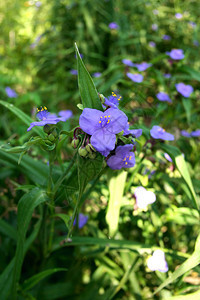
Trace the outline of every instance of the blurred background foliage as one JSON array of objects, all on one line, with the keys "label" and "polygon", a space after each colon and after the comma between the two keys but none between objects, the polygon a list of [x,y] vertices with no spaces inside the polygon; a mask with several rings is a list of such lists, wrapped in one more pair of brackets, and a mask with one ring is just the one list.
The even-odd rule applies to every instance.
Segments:
[{"label": "blurred background foliage", "polygon": [[[73,119],[63,125],[66,130],[77,125],[80,112],[76,105],[80,102],[77,81],[74,42],[77,42],[87,68],[92,76],[99,93],[109,96],[112,91],[118,91],[123,98],[120,104],[128,116],[131,124],[136,128],[143,128],[143,135],[140,141],[140,146],[145,155],[143,161],[139,156],[134,171],[129,171],[124,188],[124,194],[119,204],[120,214],[118,221],[118,230],[114,237],[118,242],[110,245],[101,240],[110,238],[106,216],[110,193],[108,177],[104,174],[96,183],[92,181],[85,193],[85,200],[82,211],[89,216],[89,220],[82,230],[75,230],[76,240],[68,248],[58,243],[66,236],[66,224],[60,219],[56,219],[54,250],[49,257],[43,258],[41,254],[41,242],[40,237],[33,244],[25,257],[22,273],[21,283],[33,275],[50,268],[67,268],[67,271],[55,273],[28,290],[21,288],[19,299],[148,299],[169,299],[174,296],[197,291],[200,283],[199,266],[188,272],[158,294],[152,295],[155,290],[168,276],[159,272],[150,272],[146,266],[146,259],[155,246],[165,249],[169,268],[169,276],[193,251],[199,228],[199,214],[192,206],[187,186],[183,182],[178,170],[164,158],[163,151],[159,149],[148,155],[144,146],[149,137],[149,129],[154,125],[159,125],[175,135],[175,144],[184,154],[196,193],[200,194],[200,160],[199,137],[189,138],[181,136],[180,130],[192,131],[200,128],[200,93],[199,89],[200,75],[199,43],[200,39],[200,23],[198,14],[200,7],[199,1],[159,0],[144,1],[98,0],[43,0],[39,1],[7,0],[0,3],[0,22],[1,26],[0,47],[0,98],[14,105],[34,118],[37,106],[45,105],[52,113],[64,109],[71,109],[74,114]],[[18,167],[18,154],[6,154],[0,151],[0,193],[2,205],[0,209],[1,216],[9,228],[2,222],[1,229],[0,270],[4,270],[14,255],[16,222],[16,206],[21,196],[34,184],[45,182],[47,174],[47,158],[42,150],[33,147],[29,157],[25,156]],[[21,145],[31,136],[23,122],[1,105],[0,114],[0,144]],[[141,185],[156,193],[157,200],[148,210],[139,212],[134,210],[134,188]],[[67,190],[61,191],[56,203],[56,212],[70,215],[73,207],[76,173],[75,178]],[[122,63],[122,59],[130,59],[135,63],[148,62],[154,65],[142,73],[145,80],[141,83],[133,83],[125,74],[132,69]],[[193,86],[194,92],[188,100],[176,92],[175,86],[179,81]],[[184,49],[185,59],[172,64],[165,52],[174,48]],[[160,91],[165,91],[171,96],[172,104],[161,102],[155,96]],[[65,148],[61,154],[63,161],[70,159],[74,151],[65,143]],[[9,87],[17,93],[16,97],[8,97],[5,88]],[[40,212],[36,211],[31,223],[33,229]],[[119,29],[111,29],[107,26],[112,22],[117,22]],[[127,244],[127,240],[139,243],[139,248]],[[169,35],[172,40],[164,40],[162,35]],[[182,14],[181,20],[175,17],[176,12]],[[171,78],[167,79],[162,75],[171,73]],[[61,168],[57,165],[54,172],[59,173]],[[86,236],[96,238],[91,243]],[[152,29],[153,24],[159,25],[157,30]],[[94,77],[96,72],[102,73],[99,77]]]}]

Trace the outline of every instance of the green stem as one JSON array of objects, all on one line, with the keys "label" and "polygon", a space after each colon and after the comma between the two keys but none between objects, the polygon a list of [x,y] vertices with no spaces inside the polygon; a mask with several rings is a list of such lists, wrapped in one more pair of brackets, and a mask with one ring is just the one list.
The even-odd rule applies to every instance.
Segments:
[{"label": "green stem", "polygon": [[[73,229],[73,225],[75,220],[75,216],[76,217],[80,202],[81,198],[79,194],[75,207],[75,208],[73,212],[72,218],[70,224],[68,233],[66,238],[67,240],[70,236]],[[78,221],[77,219],[77,223],[78,225]]]},{"label": "green stem", "polygon": [[66,177],[73,166],[74,163],[77,155],[77,151],[76,153],[71,161],[68,166],[64,173],[63,173],[57,181],[54,186],[53,193],[53,195],[55,195],[58,189]]}]

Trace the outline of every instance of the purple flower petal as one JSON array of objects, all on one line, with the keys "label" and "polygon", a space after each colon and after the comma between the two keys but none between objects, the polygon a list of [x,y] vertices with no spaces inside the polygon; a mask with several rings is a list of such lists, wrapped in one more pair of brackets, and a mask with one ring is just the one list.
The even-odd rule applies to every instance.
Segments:
[{"label": "purple flower petal", "polygon": [[82,113],[79,120],[79,124],[82,130],[87,133],[91,135],[97,130],[99,129],[99,123],[100,119],[103,114],[104,113],[98,110],[89,108],[85,108]]},{"label": "purple flower petal", "polygon": [[194,137],[199,137],[200,135],[200,129],[198,129],[196,130],[191,132],[191,136]]},{"label": "purple flower petal", "polygon": [[[83,228],[86,224],[88,220],[88,216],[85,215],[81,213],[79,215],[78,222],[79,220],[78,227],[79,229]],[[76,225],[77,219],[76,217],[73,224],[74,227]]]},{"label": "purple flower petal", "polygon": [[119,25],[117,24],[118,23],[112,22],[108,25],[110,29],[118,29],[119,27]]},{"label": "purple flower petal", "polygon": [[131,60],[127,59],[123,59],[122,62],[124,64],[131,67],[134,67],[135,65]]},{"label": "purple flower petal", "polygon": [[179,83],[174,86],[176,86],[176,90],[182,95],[187,98],[191,96],[190,95],[193,91],[193,87],[190,85],[186,85],[183,83]]},{"label": "purple flower petal", "polygon": [[107,161],[108,166],[112,169],[120,169],[124,167],[125,168],[130,168],[134,166],[135,164],[135,156],[133,152],[131,151],[133,147],[133,145],[129,144],[130,145],[119,146],[116,148],[115,155],[111,156]]},{"label": "purple flower petal", "polygon": [[128,73],[126,74],[128,78],[129,77],[133,82],[135,82],[139,83],[143,81],[143,76],[140,74],[136,74]]},{"label": "purple flower petal", "polygon": [[134,64],[135,66],[138,70],[138,71],[142,72],[140,71],[144,71],[148,68],[152,66],[152,64],[151,63],[143,62],[139,64]]},{"label": "purple flower petal", "polygon": [[156,94],[157,99],[160,101],[164,101],[172,103],[172,101],[168,94],[163,92],[158,92],[160,93]]},{"label": "purple flower petal", "polygon": [[103,155],[106,156],[110,153],[110,151],[114,149],[115,148],[116,136],[115,134],[109,132],[104,129],[100,129],[96,131],[95,131],[90,140],[92,146],[99,152]]},{"label": "purple flower petal", "polygon": [[61,118],[62,116],[63,121],[65,121],[72,117],[73,115],[72,111],[70,110],[61,110],[58,114]]},{"label": "purple flower petal", "polygon": [[159,126],[153,126],[151,130],[150,131],[151,136],[155,139],[159,139],[171,141],[174,140],[174,136],[171,134],[167,132],[162,128]]},{"label": "purple flower petal", "polygon": [[170,162],[172,162],[172,160],[168,153],[164,153],[164,157]]},{"label": "purple flower petal", "polygon": [[17,98],[18,96],[16,92],[12,89],[10,87],[6,87],[5,90],[6,93],[9,98]]},{"label": "purple flower petal", "polygon": [[166,52],[167,56],[168,54],[172,59],[176,60],[180,60],[184,58],[184,54],[182,49],[173,49],[169,52]]}]

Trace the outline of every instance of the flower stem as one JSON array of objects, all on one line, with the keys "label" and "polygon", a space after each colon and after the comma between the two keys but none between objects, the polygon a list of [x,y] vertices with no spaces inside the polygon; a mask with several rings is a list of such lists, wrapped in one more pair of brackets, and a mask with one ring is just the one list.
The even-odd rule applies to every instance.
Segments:
[{"label": "flower stem", "polygon": [[66,177],[73,166],[74,163],[77,155],[77,152],[76,152],[73,158],[69,164],[66,170],[65,171],[60,177],[55,184],[54,187],[53,192],[52,190],[53,195],[55,195],[58,189]]}]

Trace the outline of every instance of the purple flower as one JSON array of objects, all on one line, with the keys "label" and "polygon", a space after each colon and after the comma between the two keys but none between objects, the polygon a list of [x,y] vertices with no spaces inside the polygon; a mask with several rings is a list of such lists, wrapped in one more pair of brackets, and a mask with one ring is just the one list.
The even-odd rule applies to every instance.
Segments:
[{"label": "purple flower", "polygon": [[78,75],[78,71],[75,69],[71,69],[70,72],[72,75]]},{"label": "purple flower", "polygon": [[6,93],[9,98],[17,98],[18,96],[16,92],[12,89],[10,87],[6,87],[5,90]]},{"label": "purple flower", "polygon": [[185,130],[183,130],[181,131],[181,135],[188,138],[193,137],[199,137],[200,135],[200,130],[198,129],[194,131],[193,131],[190,133]]},{"label": "purple flower", "polygon": [[127,74],[126,72],[127,77],[128,77],[134,82],[135,82],[139,83],[143,81],[143,76],[140,74],[133,74],[128,72]]},{"label": "purple flower", "polygon": [[168,79],[171,78],[171,74],[167,73],[169,74],[164,74],[164,77]]},{"label": "purple flower", "polygon": [[174,136],[171,134],[167,132],[162,128],[159,126],[153,126],[151,130],[150,131],[151,136],[155,139],[159,139],[171,141],[174,140]]},{"label": "purple flower", "polygon": [[117,109],[113,108],[108,109],[104,112],[94,109],[89,108],[85,108],[82,113],[80,117],[79,122],[81,129],[88,134],[91,135],[90,141],[93,147],[104,156],[107,156],[115,147],[116,138],[116,134],[122,131],[126,126],[128,119],[126,115],[121,111]]},{"label": "purple flower", "polygon": [[[88,216],[85,215],[81,213],[79,214],[78,223],[78,228],[80,229],[84,227],[88,220]],[[76,217],[73,224],[74,227],[76,225],[77,219]]]},{"label": "purple flower", "polygon": [[[56,124],[61,121],[65,122],[70,117],[68,112],[68,118],[66,115],[62,117],[63,116],[59,117],[58,116],[54,114],[50,114],[45,106],[44,108],[38,109],[37,118],[41,121],[33,122],[31,123],[29,128],[26,130],[29,131],[35,126],[44,126],[48,124]],[[64,111],[61,111],[61,115],[62,113]]]},{"label": "purple flower", "polygon": [[135,65],[131,60],[127,59],[123,59],[122,62],[124,64],[131,67],[134,67]]},{"label": "purple flower", "polygon": [[156,24],[152,24],[152,26],[151,27],[153,31],[157,31],[158,29],[158,25]]},{"label": "purple flower", "polygon": [[152,66],[152,64],[145,62],[140,63],[142,64],[134,64],[134,65],[138,70],[139,71],[144,71],[148,68]]},{"label": "purple flower", "polygon": [[93,73],[93,77],[97,78],[100,77],[101,77],[102,73],[98,72],[94,72],[96,73]]},{"label": "purple flower", "polygon": [[199,137],[200,135],[200,129],[198,129],[196,130],[191,132],[191,136],[194,137]]},{"label": "purple flower", "polygon": [[129,124],[128,122],[124,130],[124,134],[123,134],[124,136],[129,135],[131,135],[136,138],[140,137],[142,134],[142,129],[134,129],[130,130],[129,128]]},{"label": "purple flower", "polygon": [[105,100],[104,104],[113,108],[117,108],[119,104],[119,102],[122,98],[123,97],[119,95],[113,92],[112,91],[112,95],[107,98],[105,98]]},{"label": "purple flower", "polygon": [[118,170],[122,168],[130,168],[134,166],[135,164],[135,156],[133,152],[131,150],[133,149],[133,145],[129,144],[122,146],[118,146],[115,151],[115,155],[111,156],[107,161],[107,165],[112,169],[118,169]]},{"label": "purple flower", "polygon": [[151,41],[150,41],[148,45],[153,48],[156,46],[155,42]]},{"label": "purple flower", "polygon": [[189,21],[188,24],[193,28],[195,28],[197,25],[195,22],[191,21]]},{"label": "purple flower", "polygon": [[117,24],[118,23],[112,22],[108,25],[110,29],[118,29],[119,27],[119,25]]},{"label": "purple flower", "polygon": [[162,39],[163,37],[163,40],[171,40],[171,37],[168,35],[163,35]]},{"label": "purple flower", "polygon": [[167,56],[168,54],[172,59],[176,60],[180,60],[184,58],[184,54],[182,49],[173,49],[169,52],[166,52]]},{"label": "purple flower", "polygon": [[181,135],[188,138],[191,137],[190,133],[185,130],[182,130],[181,133]]},{"label": "purple flower", "polygon": [[175,16],[177,19],[182,19],[183,15],[180,13],[176,13]]},{"label": "purple flower", "polygon": [[137,207],[141,209],[146,209],[148,205],[154,203],[156,200],[156,195],[151,191],[147,191],[144,187],[140,186],[136,188],[134,193],[136,200]]},{"label": "purple flower", "polygon": [[161,250],[155,250],[152,256],[148,258],[147,263],[148,268],[152,271],[158,271],[163,272],[163,273],[168,271],[168,265],[165,259],[165,255],[163,251]]},{"label": "purple flower", "polygon": [[73,115],[72,111],[70,110],[62,110],[58,113],[59,117],[62,117],[63,119],[63,121],[65,121],[72,117]]},{"label": "purple flower", "polygon": [[157,99],[160,101],[164,101],[172,103],[172,101],[167,93],[162,92],[158,92],[160,93],[156,94]]},{"label": "purple flower", "polygon": [[183,83],[179,83],[174,86],[176,86],[176,90],[182,95],[186,98],[190,97],[190,95],[193,91],[193,87],[190,85],[186,85]]},{"label": "purple flower", "polygon": [[168,153],[164,153],[164,157],[170,162],[172,162],[172,160]]}]

